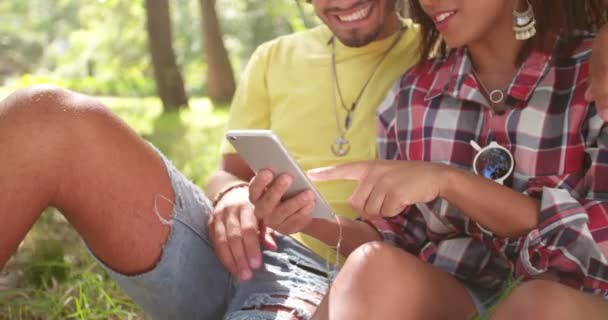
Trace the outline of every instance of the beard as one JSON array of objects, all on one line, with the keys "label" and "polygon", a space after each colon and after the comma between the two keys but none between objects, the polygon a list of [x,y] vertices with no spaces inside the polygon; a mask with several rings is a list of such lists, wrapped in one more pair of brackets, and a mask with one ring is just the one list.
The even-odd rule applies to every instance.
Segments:
[{"label": "beard", "polygon": [[357,30],[351,30],[347,36],[336,35],[337,38],[345,45],[349,47],[362,47],[376,40],[382,31],[383,27],[382,25],[377,28],[371,32],[364,34]]}]

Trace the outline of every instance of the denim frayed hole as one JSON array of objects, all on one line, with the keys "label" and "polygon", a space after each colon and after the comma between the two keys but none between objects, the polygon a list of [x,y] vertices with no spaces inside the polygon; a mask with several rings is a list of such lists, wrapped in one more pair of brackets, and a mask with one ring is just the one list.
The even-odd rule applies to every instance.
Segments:
[{"label": "denim frayed hole", "polygon": [[164,196],[159,194],[157,194],[154,199],[154,212],[162,225],[173,225],[173,221],[172,212],[169,218],[170,219],[165,219],[158,208],[158,201],[165,201],[171,204],[171,207],[174,208],[173,211],[176,212],[175,208],[176,206],[171,200]]},{"label": "denim frayed hole", "polygon": [[245,311],[237,311],[233,313],[228,317],[223,320],[299,320],[310,319],[308,318],[298,318],[291,314],[283,311],[277,312],[257,310],[249,310]]},{"label": "denim frayed hole", "polygon": [[[291,319],[308,320],[311,316],[313,310],[309,309],[316,309],[316,304],[304,297],[293,296],[289,296],[285,294],[254,294],[247,299],[241,309],[241,312],[249,312],[256,311],[271,312],[277,315],[280,313],[285,313],[291,315]],[[236,319],[231,317],[230,317],[230,319]]]},{"label": "denim frayed hole", "polygon": [[293,259],[289,259],[289,262],[293,265],[307,272],[309,272],[321,277],[327,278],[328,277],[328,273],[309,266],[305,264],[300,263],[297,261]]}]

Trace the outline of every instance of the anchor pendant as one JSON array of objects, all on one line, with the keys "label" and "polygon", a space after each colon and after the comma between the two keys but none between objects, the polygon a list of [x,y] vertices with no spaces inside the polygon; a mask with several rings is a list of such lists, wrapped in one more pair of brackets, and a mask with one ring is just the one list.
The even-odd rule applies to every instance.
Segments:
[{"label": "anchor pendant", "polygon": [[341,136],[336,139],[336,141],[331,145],[331,149],[334,154],[339,157],[345,156],[349,151],[350,149],[350,145],[349,141],[342,136]]}]

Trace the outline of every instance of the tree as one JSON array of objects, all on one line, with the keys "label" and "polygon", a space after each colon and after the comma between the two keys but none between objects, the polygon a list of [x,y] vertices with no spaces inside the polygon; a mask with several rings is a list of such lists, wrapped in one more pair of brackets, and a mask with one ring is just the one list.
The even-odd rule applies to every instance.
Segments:
[{"label": "tree", "polygon": [[185,91],[183,79],[176,63],[175,55],[172,44],[172,34],[168,0],[146,0],[145,5],[147,16],[147,21],[146,26],[148,34],[148,40],[156,82],[157,90],[160,97],[166,110],[172,109],[176,109],[182,106],[187,106],[188,100]]},{"label": "tree", "polygon": [[298,10],[298,12],[302,21],[302,23],[306,28],[310,28],[313,24],[314,23],[309,22],[308,17],[303,7],[302,6],[301,0],[295,0],[296,5]]},{"label": "tree", "polygon": [[222,34],[215,7],[216,0],[200,0],[202,34],[204,51],[206,56],[207,68],[207,94],[214,104],[224,104],[230,102],[235,90],[235,80],[232,67],[223,41]]}]

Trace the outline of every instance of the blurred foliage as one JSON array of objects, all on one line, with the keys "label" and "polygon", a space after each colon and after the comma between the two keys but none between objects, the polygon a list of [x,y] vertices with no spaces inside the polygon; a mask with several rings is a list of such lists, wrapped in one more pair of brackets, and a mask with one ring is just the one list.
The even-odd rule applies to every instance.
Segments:
[{"label": "blurred foliage", "polygon": [[[123,1],[113,0],[80,1],[76,0],[29,0],[25,1],[0,1],[0,60],[0,86],[4,82],[13,88],[38,83],[53,83],[90,94],[122,96],[145,96],[156,95],[145,33],[145,12],[142,0]],[[224,39],[232,62],[238,72],[257,45],[276,36],[304,29],[305,23],[316,24],[311,6],[306,4],[297,5],[296,0],[217,0],[217,10],[224,32]],[[205,78],[206,62],[201,50],[200,9],[198,0],[170,0],[175,51],[185,79],[189,96],[201,96],[205,94]]]}]

